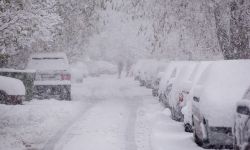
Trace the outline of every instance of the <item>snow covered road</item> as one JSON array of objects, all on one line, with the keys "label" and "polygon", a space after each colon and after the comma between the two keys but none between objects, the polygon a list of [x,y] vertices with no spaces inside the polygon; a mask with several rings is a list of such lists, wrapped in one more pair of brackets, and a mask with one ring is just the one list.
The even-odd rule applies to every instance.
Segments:
[{"label": "snow covered road", "polygon": [[0,149],[11,150],[96,150],[181,150],[185,149],[190,150],[200,150],[192,140],[192,134],[184,133],[182,125],[170,119],[169,112],[162,107],[156,98],[151,97],[151,90],[139,86],[137,82],[129,78],[118,79],[114,76],[102,76],[97,78],[89,78],[85,80],[83,84],[75,84],[72,89],[73,101],[69,102],[50,100],[39,101],[35,100],[22,106],[10,106],[0,105],[0,111],[5,113],[1,116],[0,129]]},{"label": "snow covered road", "polygon": [[100,149],[105,150],[137,150],[134,134],[136,118],[137,109],[142,100],[141,94],[148,90],[138,88],[137,84],[133,81],[129,79],[118,80],[114,77],[112,78],[108,77],[104,78],[96,79],[97,87],[93,93],[93,96],[98,102],[94,105],[76,121],[64,135],[61,139],[55,146],[55,150],[64,150],[81,149],[96,150]]}]

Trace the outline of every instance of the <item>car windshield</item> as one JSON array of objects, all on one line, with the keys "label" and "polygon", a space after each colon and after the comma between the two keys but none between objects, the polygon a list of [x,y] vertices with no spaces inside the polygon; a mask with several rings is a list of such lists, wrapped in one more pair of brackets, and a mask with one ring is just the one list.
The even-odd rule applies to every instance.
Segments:
[{"label": "car windshield", "polygon": [[28,68],[30,69],[41,70],[66,70],[68,66],[67,67],[67,63],[65,59],[64,58],[54,57],[47,57],[39,58],[35,57],[33,58],[32,58],[28,64]]}]

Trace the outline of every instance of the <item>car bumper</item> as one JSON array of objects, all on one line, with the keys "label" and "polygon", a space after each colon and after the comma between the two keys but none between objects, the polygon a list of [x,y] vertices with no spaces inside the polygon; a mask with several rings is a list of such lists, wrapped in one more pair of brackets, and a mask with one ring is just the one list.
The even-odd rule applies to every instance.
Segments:
[{"label": "car bumper", "polygon": [[35,85],[34,88],[34,98],[41,99],[47,99],[51,98],[60,99],[64,99],[64,97],[69,97],[65,99],[70,99],[71,91],[71,85],[67,84],[63,84],[61,85]]}]

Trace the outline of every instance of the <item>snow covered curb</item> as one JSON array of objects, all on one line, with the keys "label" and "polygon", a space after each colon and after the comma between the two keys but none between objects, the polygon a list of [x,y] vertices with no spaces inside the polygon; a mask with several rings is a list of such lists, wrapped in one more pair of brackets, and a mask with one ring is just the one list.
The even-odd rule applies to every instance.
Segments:
[{"label": "snow covered curb", "polygon": [[138,108],[137,112],[137,116],[135,134],[135,138],[137,146],[137,150],[154,150],[153,147],[151,139],[154,120],[156,118],[157,114],[161,112],[163,109],[163,107],[158,103],[157,99],[152,97],[153,96],[148,96],[143,99],[142,105]]}]

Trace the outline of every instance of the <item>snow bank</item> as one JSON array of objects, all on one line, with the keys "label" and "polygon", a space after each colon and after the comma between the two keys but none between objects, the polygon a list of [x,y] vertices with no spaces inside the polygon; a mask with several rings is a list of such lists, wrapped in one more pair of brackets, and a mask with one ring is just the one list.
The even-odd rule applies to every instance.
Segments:
[{"label": "snow bank", "polygon": [[187,133],[183,131],[183,125],[182,123],[171,120],[169,110],[163,110],[165,111],[158,112],[158,113],[155,117],[154,122],[152,128],[151,143],[152,141],[152,150],[162,150],[166,149],[173,150],[201,150],[204,148],[199,147],[195,144],[193,140],[193,136],[191,133]]},{"label": "snow bank", "polygon": [[242,98],[244,93],[250,84],[250,69],[249,71],[250,65],[250,60],[230,60],[228,61],[217,61],[212,64],[208,68],[202,75],[197,84],[202,88],[198,88],[194,91],[195,96],[200,97],[200,110],[205,117],[208,121],[210,126],[220,126],[233,127],[233,120],[234,112],[236,105],[237,101],[238,101]]},{"label": "snow bank", "polygon": [[25,93],[25,87],[22,81],[20,80],[8,77],[0,76],[0,90],[4,91],[5,92],[9,95],[25,95],[26,91]]},{"label": "snow bank", "polygon": [[157,99],[153,98],[152,96],[148,97],[144,96],[142,105],[138,108],[135,135],[137,147],[138,150],[162,150],[166,149],[173,150],[203,150],[194,143],[192,134],[184,132],[183,128],[183,124],[172,120],[170,117],[170,113],[168,109],[164,109]]}]

